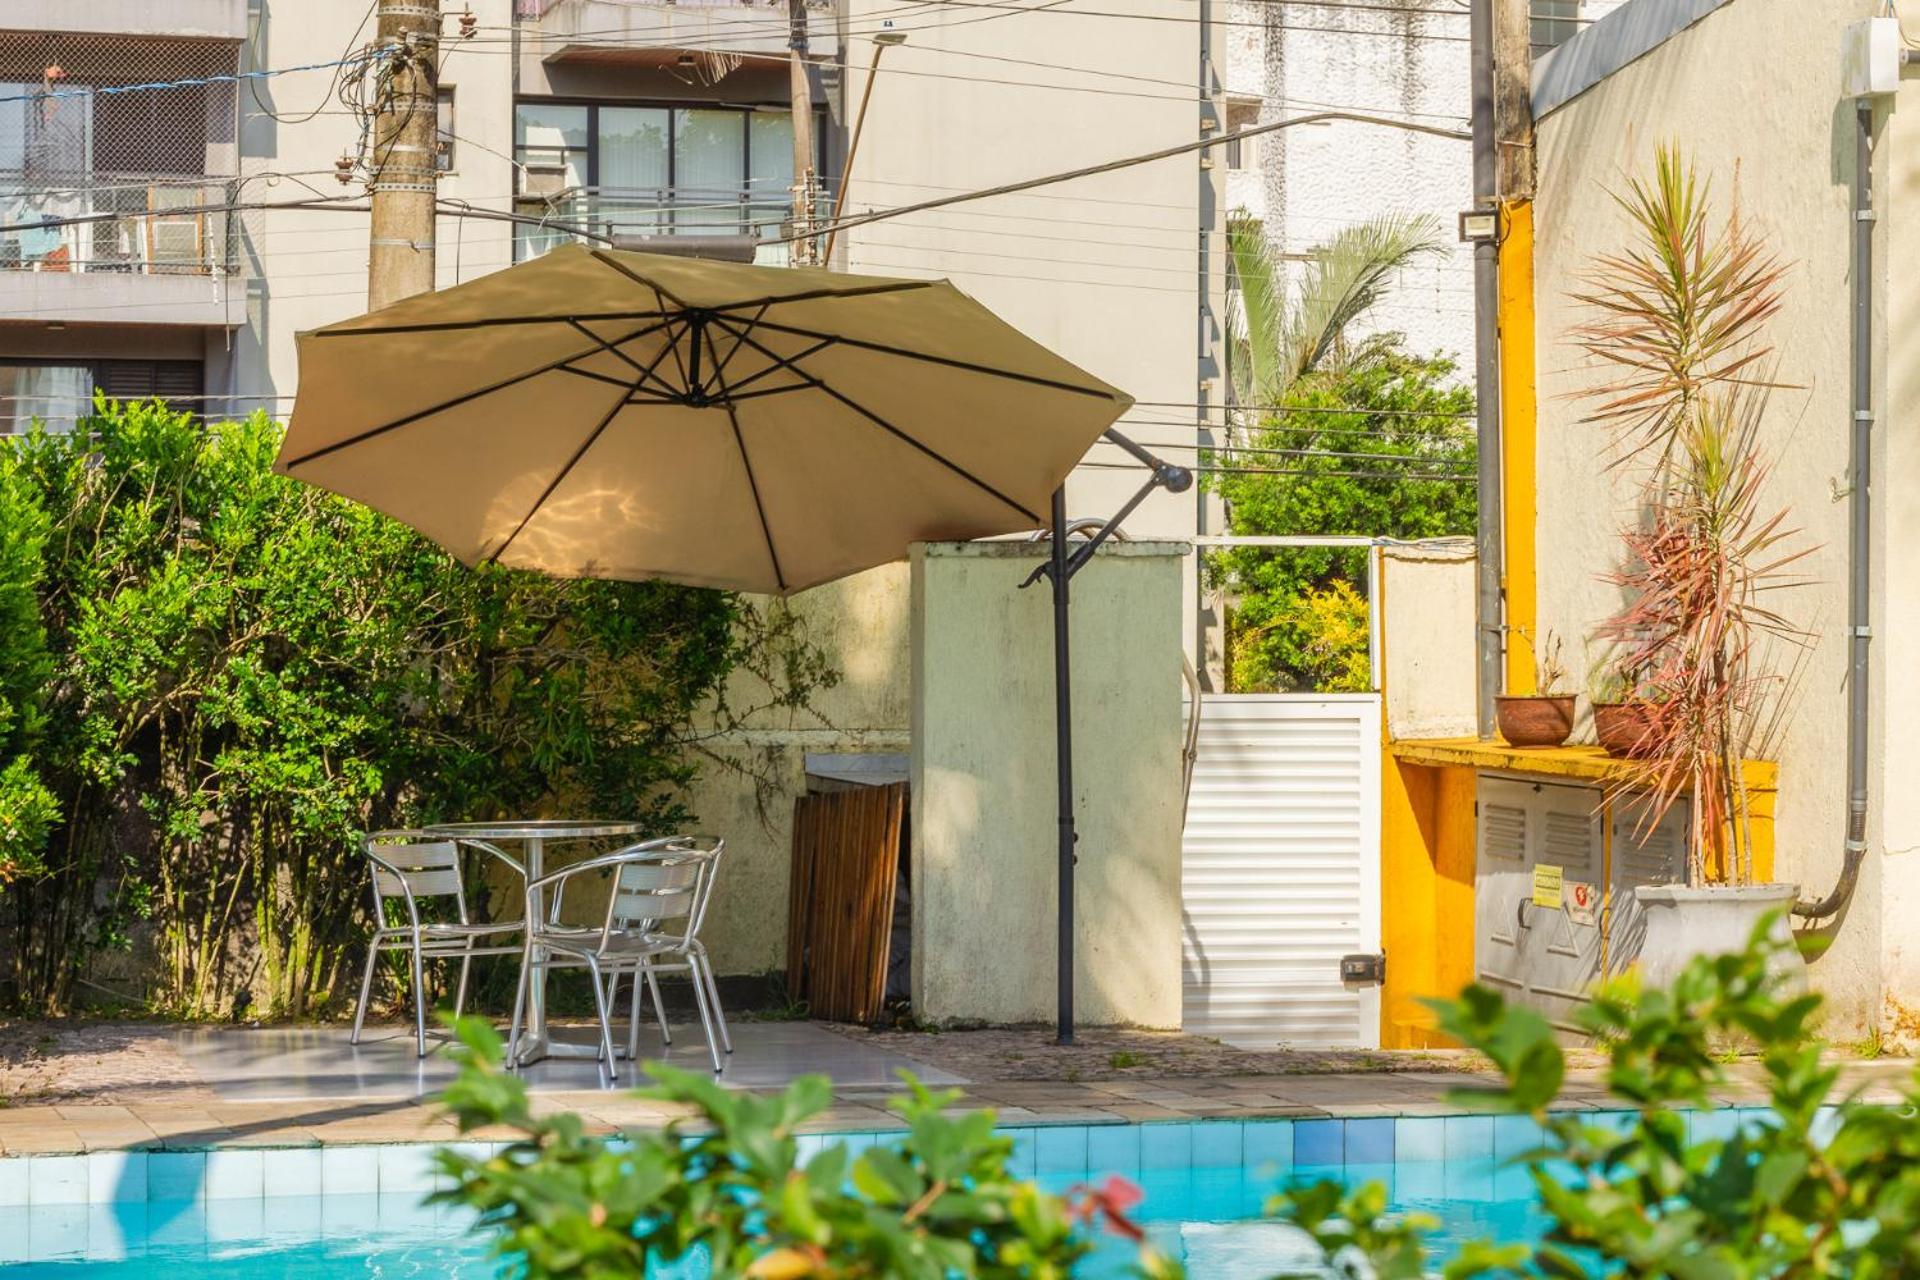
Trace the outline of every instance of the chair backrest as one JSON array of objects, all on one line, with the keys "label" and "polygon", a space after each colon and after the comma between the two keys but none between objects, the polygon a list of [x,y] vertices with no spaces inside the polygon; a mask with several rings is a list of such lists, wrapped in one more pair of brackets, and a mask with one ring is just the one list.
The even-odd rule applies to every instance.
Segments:
[{"label": "chair backrest", "polygon": [[467,922],[459,843],[429,838],[420,833],[408,831],[383,831],[367,835],[362,848],[368,859],[377,911],[388,897],[417,902],[424,898],[453,897],[461,923]]},{"label": "chair backrest", "polygon": [[608,931],[629,930],[658,931],[678,922],[692,920],[704,902],[704,886],[712,859],[706,853],[673,850],[649,851],[646,856],[618,867],[608,909]]}]

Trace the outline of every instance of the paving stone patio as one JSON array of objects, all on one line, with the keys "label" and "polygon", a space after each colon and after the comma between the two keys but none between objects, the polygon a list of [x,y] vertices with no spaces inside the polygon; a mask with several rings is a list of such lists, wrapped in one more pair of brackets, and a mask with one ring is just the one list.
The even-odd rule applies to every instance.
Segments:
[{"label": "paving stone patio", "polygon": [[[993,1109],[1005,1126],[1173,1121],[1216,1118],[1455,1115],[1474,1108],[1457,1094],[1485,1080],[1473,1058],[1457,1054],[1246,1053],[1183,1037],[1149,1037],[1137,1032],[1090,1032],[1070,1051],[1053,1045],[1043,1028],[953,1033],[849,1033],[887,1055],[963,1079],[961,1107]],[[14,1024],[0,1030],[0,1154],[19,1155],[141,1148],[175,1149],[442,1141],[458,1136],[428,1096],[236,1098],[230,1084],[205,1081],[178,1048],[180,1029],[156,1024],[101,1023],[68,1025]],[[620,1091],[559,1087],[533,1093],[536,1110],[576,1110],[597,1131],[658,1127],[685,1110]],[[837,1089],[833,1105],[809,1126],[816,1130],[873,1131],[898,1126],[886,1105],[899,1089],[869,1082]],[[1885,1059],[1845,1063],[1845,1085],[1873,1101],[1893,1101],[1913,1075],[1913,1062]],[[1605,1105],[1605,1091],[1593,1066],[1574,1067],[1561,1104],[1575,1109]],[[1753,1067],[1735,1063],[1721,1104],[1751,1104],[1763,1096]],[[1121,1053],[1144,1055],[1135,1066],[1114,1066]],[[757,1034],[748,1022],[736,1028],[736,1041]],[[481,1132],[480,1140],[511,1137]]]}]

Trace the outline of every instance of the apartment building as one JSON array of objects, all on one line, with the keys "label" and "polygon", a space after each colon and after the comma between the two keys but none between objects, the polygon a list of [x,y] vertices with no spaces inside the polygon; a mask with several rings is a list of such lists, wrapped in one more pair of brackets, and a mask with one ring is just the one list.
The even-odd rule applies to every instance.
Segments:
[{"label": "apartment building", "polygon": [[[1469,5],[1460,0],[1225,0],[1225,110],[1230,126],[1239,127],[1334,107],[1462,130],[1470,123]],[[1347,226],[1385,212],[1431,215],[1449,235],[1472,190],[1471,150],[1454,140],[1402,131],[1346,125],[1288,129],[1256,138],[1226,154],[1226,207],[1260,219],[1278,249],[1289,254],[1306,254]],[[1365,322],[1372,332],[1400,331],[1418,352],[1447,352],[1470,365],[1473,350],[1472,257],[1469,246],[1454,245],[1447,254],[1406,268],[1395,290]],[[1626,0],[1532,0],[1532,41],[1537,55],[1558,45]]]}]

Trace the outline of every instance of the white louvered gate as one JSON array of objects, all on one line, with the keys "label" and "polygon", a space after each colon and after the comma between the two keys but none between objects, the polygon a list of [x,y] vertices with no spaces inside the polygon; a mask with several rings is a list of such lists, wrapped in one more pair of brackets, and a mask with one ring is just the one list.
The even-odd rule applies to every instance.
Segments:
[{"label": "white louvered gate", "polygon": [[1185,1030],[1251,1049],[1278,1045],[1377,1047],[1379,1036],[1379,988],[1343,985],[1337,970],[1341,956],[1380,950],[1380,700],[1378,694],[1207,695],[1204,702],[1183,844],[1183,985]]}]

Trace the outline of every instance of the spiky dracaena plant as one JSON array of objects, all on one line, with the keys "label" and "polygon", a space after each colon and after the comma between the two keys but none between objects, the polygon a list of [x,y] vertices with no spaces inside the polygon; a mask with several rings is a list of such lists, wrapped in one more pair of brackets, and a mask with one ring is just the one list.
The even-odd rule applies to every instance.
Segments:
[{"label": "spiky dracaena plant", "polygon": [[1580,300],[1596,314],[1574,332],[1576,343],[1613,373],[1583,393],[1594,406],[1585,420],[1611,429],[1615,464],[1641,468],[1643,520],[1623,531],[1624,565],[1606,576],[1626,596],[1626,605],[1597,629],[1613,647],[1612,664],[1648,705],[1637,761],[1615,785],[1616,792],[1645,792],[1642,839],[1684,795],[1691,798],[1688,882],[1749,883],[1753,874],[1750,811],[1741,760],[1754,750],[1765,707],[1781,693],[1781,679],[1763,661],[1763,640],[1805,641],[1805,635],[1765,602],[1768,593],[1796,582],[1787,569],[1798,557],[1784,511],[1767,511],[1764,492],[1768,471],[1759,436],[1776,383],[1764,376],[1764,323],[1780,309],[1783,264],[1736,216],[1714,221],[1708,189],[1673,147],[1657,154],[1653,182],[1635,181],[1619,199],[1639,242],[1623,253],[1597,257]]}]

